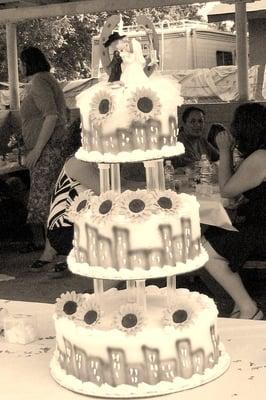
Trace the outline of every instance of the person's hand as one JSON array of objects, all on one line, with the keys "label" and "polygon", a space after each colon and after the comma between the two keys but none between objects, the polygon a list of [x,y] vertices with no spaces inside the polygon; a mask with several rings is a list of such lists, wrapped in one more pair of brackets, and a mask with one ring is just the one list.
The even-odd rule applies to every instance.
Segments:
[{"label": "person's hand", "polygon": [[35,149],[32,149],[27,155],[25,158],[24,164],[28,169],[32,169],[36,164],[39,158],[41,153]]},{"label": "person's hand", "polygon": [[220,132],[219,132],[216,137],[216,141],[219,151],[219,152],[226,151],[230,151],[233,149],[234,145],[234,139],[230,133],[225,130]]}]

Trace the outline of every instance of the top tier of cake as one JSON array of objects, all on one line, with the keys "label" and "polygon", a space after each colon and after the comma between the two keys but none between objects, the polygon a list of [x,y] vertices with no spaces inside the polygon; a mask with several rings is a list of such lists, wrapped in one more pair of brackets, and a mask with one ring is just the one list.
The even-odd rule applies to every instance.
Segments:
[{"label": "top tier of cake", "polygon": [[178,155],[184,152],[183,144],[177,142],[178,127],[177,118],[177,108],[182,102],[179,83],[172,77],[164,76],[158,71],[154,72],[149,78],[143,71],[143,65],[139,63],[133,52],[128,55],[123,54],[123,71],[120,81],[111,82],[103,81],[84,91],[77,98],[77,105],[80,109],[82,124],[82,145],[75,156],[84,161],[113,163],[122,162],[132,162],[163,158]]}]

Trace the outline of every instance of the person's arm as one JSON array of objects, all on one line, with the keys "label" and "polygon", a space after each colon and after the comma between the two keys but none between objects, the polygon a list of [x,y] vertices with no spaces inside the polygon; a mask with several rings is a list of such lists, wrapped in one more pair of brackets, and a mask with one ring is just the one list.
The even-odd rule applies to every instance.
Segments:
[{"label": "person's arm", "polygon": [[35,165],[39,158],[41,154],[43,149],[50,138],[54,130],[56,124],[57,118],[58,118],[56,114],[52,114],[50,115],[46,115],[38,138],[36,144],[32,150],[30,151],[26,157],[25,162],[25,166],[29,168],[30,170]]},{"label": "person's arm", "polygon": [[96,195],[100,195],[100,177],[99,170],[97,164],[83,161],[79,160],[72,156],[65,164],[65,170],[68,176],[80,183],[83,186],[93,191]]},{"label": "person's arm", "polygon": [[232,139],[228,133],[224,132],[218,134],[216,141],[220,152],[219,171],[218,173],[220,192],[223,197],[235,197],[261,184],[266,178],[266,150],[257,150],[244,160],[235,173],[233,172]]},{"label": "person's arm", "polygon": [[210,161],[215,162],[219,160],[219,153],[217,149],[209,142],[205,139],[205,144],[208,157]]}]

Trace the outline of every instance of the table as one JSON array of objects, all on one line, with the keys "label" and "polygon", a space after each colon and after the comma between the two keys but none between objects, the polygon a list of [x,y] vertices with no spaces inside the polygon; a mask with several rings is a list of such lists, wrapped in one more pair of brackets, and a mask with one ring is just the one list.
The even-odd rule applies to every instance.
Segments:
[{"label": "table", "polygon": [[[25,345],[7,344],[1,336],[0,343],[1,360],[0,367],[0,388],[1,398],[5,400],[84,400],[88,397],[73,393],[59,386],[51,377],[49,371],[49,365],[55,345],[53,321],[52,316],[54,306],[50,304],[21,302],[0,300],[0,306],[8,309],[10,313],[24,313],[36,315],[40,339],[33,343]],[[161,398],[165,400],[250,400],[254,398],[261,400],[265,400],[266,378],[266,321],[255,321],[218,318],[218,326],[221,339],[231,357],[231,364],[228,370],[219,378],[205,385],[186,391],[149,399],[156,400]]]}]

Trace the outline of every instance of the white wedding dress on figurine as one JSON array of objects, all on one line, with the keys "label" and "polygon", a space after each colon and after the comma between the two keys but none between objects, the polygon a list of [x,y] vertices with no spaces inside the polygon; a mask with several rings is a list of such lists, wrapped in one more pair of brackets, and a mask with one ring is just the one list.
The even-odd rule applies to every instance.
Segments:
[{"label": "white wedding dress on figurine", "polygon": [[133,38],[131,42],[132,52],[126,51],[120,51],[120,55],[123,61],[122,66],[121,64],[122,70],[122,74],[120,80],[122,82],[127,86],[137,85],[135,83],[143,83],[147,82],[148,78],[144,71],[144,67],[146,63],[145,59],[142,53],[141,44],[137,40]]}]

